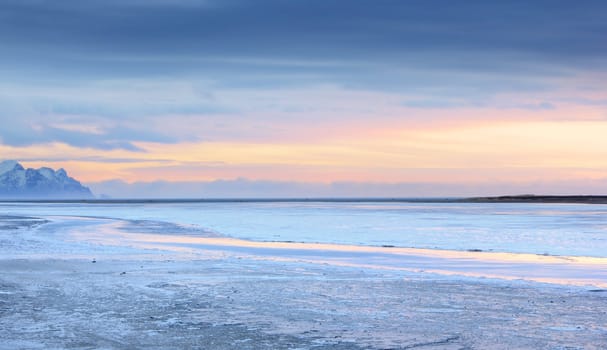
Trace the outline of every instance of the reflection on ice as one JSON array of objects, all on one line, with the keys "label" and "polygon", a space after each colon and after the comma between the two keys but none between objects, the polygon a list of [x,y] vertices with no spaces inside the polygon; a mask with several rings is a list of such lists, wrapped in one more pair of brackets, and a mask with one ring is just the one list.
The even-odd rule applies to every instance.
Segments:
[{"label": "reflection on ice", "polygon": [[[208,258],[213,254],[223,257],[230,255],[264,260],[300,262],[369,269],[377,269],[465,277],[521,280],[568,285],[586,285],[607,288],[607,258],[574,256],[554,256],[531,254],[473,251],[462,251],[391,247],[382,247],[312,243],[282,242],[258,242],[226,237],[185,235],[166,232],[162,234],[138,232],[131,227],[125,231],[121,222],[103,222],[94,230],[81,231],[77,228],[70,230],[70,236],[74,239],[93,242],[102,245],[116,247],[127,246],[131,248],[176,252]],[[149,226],[141,225],[142,231]]]},{"label": "reflection on ice", "polygon": [[316,202],[234,203],[190,203],[152,204],[140,203],[90,204],[68,203],[0,203],[0,211],[10,214],[37,216],[63,215],[112,218],[143,222],[148,221],[174,223],[180,227],[165,228],[165,232],[193,234],[192,229],[211,232],[252,241],[280,241],[313,242],[373,246],[391,245],[395,246],[450,250],[479,249],[485,251],[581,256],[607,257],[607,205],[506,203],[327,203]]},{"label": "reflection on ice", "polygon": [[[231,255],[252,257],[258,259],[298,261],[399,271],[420,271],[445,275],[522,279],[554,283],[604,286],[607,281],[607,206],[571,204],[403,203],[282,203],[201,203],[141,204],[15,203],[0,203],[0,208],[6,215],[41,217],[54,221],[39,228],[39,234],[32,238],[25,234],[14,238],[22,241],[8,242],[18,255],[20,243],[29,245],[29,251],[44,255],[46,251],[61,252],[70,256],[108,253],[152,255],[164,251],[176,252],[183,256],[202,257]],[[14,227],[14,222],[5,217],[5,228]],[[73,239],[68,247],[62,239],[67,236]]]}]

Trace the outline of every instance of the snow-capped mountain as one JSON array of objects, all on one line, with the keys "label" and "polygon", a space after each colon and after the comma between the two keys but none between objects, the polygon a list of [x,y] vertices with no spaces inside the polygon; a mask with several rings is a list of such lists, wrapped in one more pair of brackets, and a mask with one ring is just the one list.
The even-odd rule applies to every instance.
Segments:
[{"label": "snow-capped mountain", "polygon": [[0,198],[8,198],[15,199],[26,198],[33,199],[37,198],[46,199],[50,198],[59,199],[80,199],[93,198],[93,195],[89,189],[73,178],[69,177],[64,169],[55,170],[45,167],[37,169],[30,168],[26,169],[16,161],[12,160],[0,162]]}]

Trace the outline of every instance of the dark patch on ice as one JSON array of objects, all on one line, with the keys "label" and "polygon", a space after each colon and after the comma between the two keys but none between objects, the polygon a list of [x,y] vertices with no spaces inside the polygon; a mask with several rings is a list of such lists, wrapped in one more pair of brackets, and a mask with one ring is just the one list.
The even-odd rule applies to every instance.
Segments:
[{"label": "dark patch on ice", "polygon": [[119,227],[122,231],[134,233],[147,233],[168,235],[172,234],[181,235],[192,235],[202,237],[221,237],[222,235],[216,232],[193,225],[186,225],[168,222],[151,220],[129,220],[124,222],[125,223]]},{"label": "dark patch on ice", "polygon": [[588,292],[598,293],[601,292],[607,292],[607,289],[590,289],[592,290],[588,290]]},{"label": "dark patch on ice", "polygon": [[0,215],[0,220],[13,220],[32,219],[39,219],[39,218],[27,216],[23,216],[5,215]]},{"label": "dark patch on ice", "polygon": [[442,346],[447,345],[459,339],[461,337],[457,336],[453,336],[438,340],[434,341],[422,342],[402,346],[398,347],[385,348],[381,350],[402,350],[407,349],[424,348],[429,347]]},{"label": "dark patch on ice", "polygon": [[48,220],[40,218],[27,216],[1,215],[0,216],[0,230],[16,230],[24,228],[32,228],[49,222]]},{"label": "dark patch on ice", "polygon": [[17,290],[17,286],[7,283],[0,281],[0,317],[10,312],[12,307],[12,302],[8,299],[15,294]]},{"label": "dark patch on ice", "polygon": [[170,283],[162,282],[156,282],[154,283],[148,284],[147,287],[152,288],[164,289],[169,288],[182,288],[183,286],[179,284]]}]

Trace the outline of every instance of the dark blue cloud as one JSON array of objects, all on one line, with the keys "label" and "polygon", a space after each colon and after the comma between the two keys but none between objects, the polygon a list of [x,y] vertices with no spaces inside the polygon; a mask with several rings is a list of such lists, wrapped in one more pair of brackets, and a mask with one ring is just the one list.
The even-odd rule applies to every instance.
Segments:
[{"label": "dark blue cloud", "polygon": [[[415,64],[472,70],[500,66],[500,55],[505,55],[503,64],[508,68],[511,63],[513,53],[525,55],[526,59],[572,65],[604,64],[607,53],[607,3],[600,1],[459,1],[437,0],[409,1],[342,1],[328,0],[302,1],[274,0],[248,1],[183,1],[175,3],[168,1],[120,1],[100,2],[68,0],[64,1],[4,1],[1,6],[0,37],[7,55],[3,60],[24,60],[30,63],[50,62],[76,72],[111,74],[113,70],[134,74],[187,72],[212,67],[225,73],[236,66],[246,71],[249,67],[236,64],[186,61],[176,67],[166,63],[179,61],[179,57],[202,58],[257,57],[283,59],[322,60]],[[463,60],[450,56],[450,52],[494,53],[489,60]]]},{"label": "dark blue cloud", "polygon": [[[104,149],[118,148],[135,149],[135,141],[176,142],[180,137],[163,130],[155,130],[149,119],[156,116],[225,114],[249,122],[245,113],[239,114],[248,102],[216,103],[204,96],[182,96],[183,92],[166,88],[166,96],[144,90],[126,99],[117,95],[137,90],[148,81],[208,81],[206,89],[236,90],[244,88],[285,90],[327,84],[345,89],[379,91],[402,94],[406,105],[422,108],[429,107],[486,106],[496,94],[546,91],[555,87],[551,77],[566,78],[568,74],[603,72],[607,70],[607,2],[595,0],[570,1],[552,0],[523,1],[379,0],[319,0],[301,1],[279,0],[117,0],[97,1],[5,0],[0,3],[0,83],[21,88],[19,99],[0,95],[0,102],[11,101],[0,106],[0,135],[2,142],[17,145],[55,141]],[[71,115],[115,126],[102,134],[90,134],[49,127],[33,129],[32,125]],[[132,86],[97,85],[95,89],[80,91],[79,86],[105,80],[138,81]],[[551,108],[552,100],[536,106],[514,101],[512,107],[534,109]],[[52,94],[54,87],[67,87],[62,94]],[[22,119],[22,124],[5,122],[15,118]],[[124,120],[139,122],[137,128]],[[47,92],[36,91],[41,85]]]}]

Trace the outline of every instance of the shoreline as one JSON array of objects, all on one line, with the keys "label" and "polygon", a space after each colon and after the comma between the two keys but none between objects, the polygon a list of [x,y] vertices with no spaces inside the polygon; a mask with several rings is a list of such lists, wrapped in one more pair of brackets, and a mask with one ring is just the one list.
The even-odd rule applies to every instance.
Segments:
[{"label": "shoreline", "polygon": [[39,204],[50,203],[107,204],[153,204],[190,203],[536,203],[547,204],[551,203],[560,204],[607,204],[607,195],[504,195],[502,196],[458,197],[416,197],[412,198],[406,197],[350,197],[328,198],[324,197],[312,198],[195,198],[149,198],[131,199],[127,198],[105,199],[52,199],[24,198],[20,199],[0,198],[0,203],[34,203]]}]

